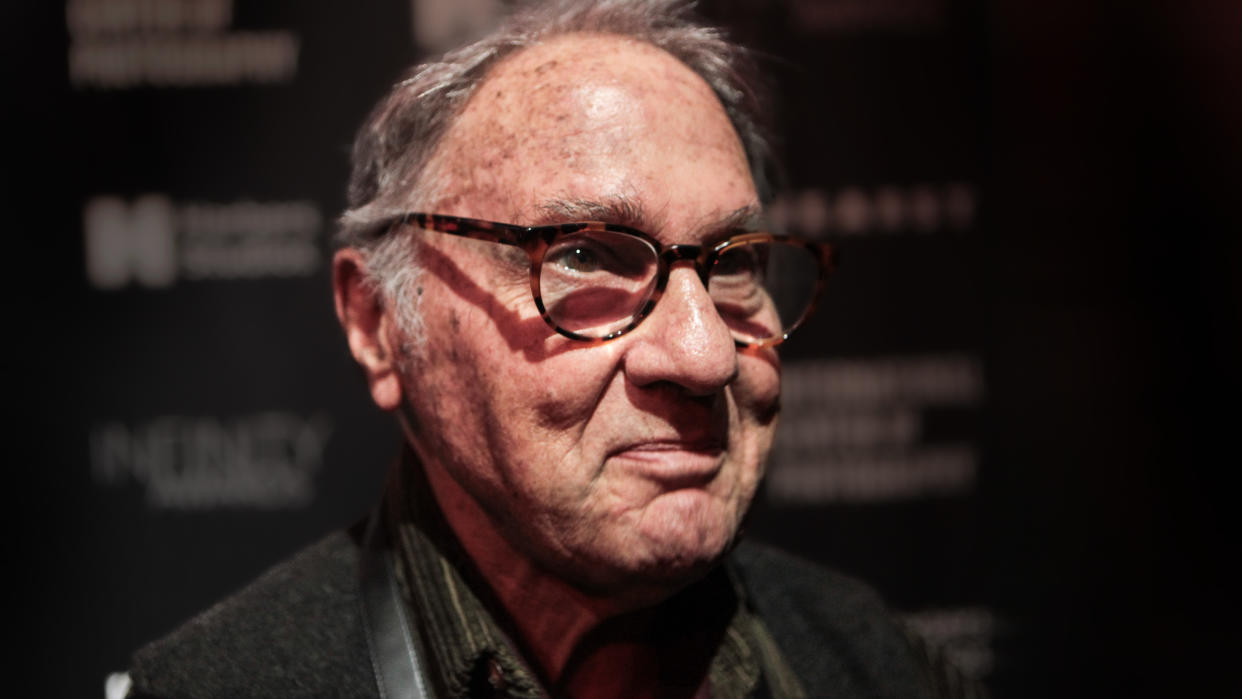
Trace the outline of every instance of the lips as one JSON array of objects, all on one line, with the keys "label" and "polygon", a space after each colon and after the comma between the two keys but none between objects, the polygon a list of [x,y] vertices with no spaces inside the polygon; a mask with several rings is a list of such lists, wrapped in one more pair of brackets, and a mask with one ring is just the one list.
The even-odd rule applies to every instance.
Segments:
[{"label": "lips", "polygon": [[725,451],[724,440],[715,437],[706,436],[699,438],[662,438],[641,440],[628,444],[610,452],[609,460],[616,461],[632,474],[657,483],[669,489],[703,486],[714,478],[722,464]]}]

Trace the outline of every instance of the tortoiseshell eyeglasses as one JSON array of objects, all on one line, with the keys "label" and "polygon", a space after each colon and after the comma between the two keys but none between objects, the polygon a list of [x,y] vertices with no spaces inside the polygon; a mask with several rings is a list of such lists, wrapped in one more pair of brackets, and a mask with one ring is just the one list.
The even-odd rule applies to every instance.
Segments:
[{"label": "tortoiseshell eyeglasses", "polygon": [[521,248],[529,256],[531,292],[543,320],[558,333],[578,341],[603,342],[632,331],[653,309],[665,290],[671,266],[680,261],[691,261],[738,347],[757,347],[778,345],[811,314],[828,272],[834,267],[835,253],[831,246],[790,236],[756,232],[741,232],[712,245],[664,245],[639,229],[599,222],[578,222],[531,227],[424,213],[405,213],[382,222],[375,230],[384,232],[403,225]]}]

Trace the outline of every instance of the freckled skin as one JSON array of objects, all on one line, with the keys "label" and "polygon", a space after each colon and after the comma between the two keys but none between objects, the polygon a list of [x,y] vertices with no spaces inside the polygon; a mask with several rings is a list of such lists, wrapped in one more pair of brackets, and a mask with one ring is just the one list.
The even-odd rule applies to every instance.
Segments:
[{"label": "freckled skin", "polygon": [[[491,555],[478,532],[488,527],[534,566],[592,595],[628,594],[656,601],[694,580],[726,553],[759,482],[773,433],[779,390],[779,363],[773,351],[739,352],[691,266],[676,266],[657,309],[635,331],[615,340],[589,347],[555,334],[537,317],[522,256],[497,255],[491,244],[429,233],[417,233],[424,242],[421,305],[428,342],[404,361],[403,391],[418,426],[411,438],[449,520],[476,560]],[[571,34],[511,56],[494,69],[458,118],[429,164],[454,193],[428,208],[437,213],[517,223],[534,222],[549,198],[606,202],[622,196],[639,203],[648,216],[640,226],[665,243],[696,243],[716,232],[701,226],[757,201],[742,147],[717,99],[701,79],[670,56],[646,44],[609,36]],[[677,483],[650,476],[708,459],[713,467]],[[704,440],[718,439],[719,448],[707,456],[691,451]]]}]

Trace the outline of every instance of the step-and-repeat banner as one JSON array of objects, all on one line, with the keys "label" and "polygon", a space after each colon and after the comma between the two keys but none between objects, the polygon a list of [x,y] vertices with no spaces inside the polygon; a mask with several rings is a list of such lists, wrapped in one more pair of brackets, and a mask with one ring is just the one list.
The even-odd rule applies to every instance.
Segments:
[{"label": "step-and-repeat banner", "polygon": [[[56,282],[71,295],[66,376],[74,398],[45,423],[40,457],[57,482],[40,625],[57,632],[53,664],[39,667],[48,695],[91,696],[134,648],[242,585],[274,561],[367,512],[399,444],[394,424],[372,407],[330,309],[329,239],[342,206],[351,137],[372,103],[408,65],[474,35],[504,8],[499,0],[392,0],[363,3],[226,0],[67,0],[43,44],[52,58],[35,68],[54,97],[66,159],[57,169],[58,206],[50,221],[66,271]],[[997,65],[1026,65],[1008,54],[1039,43],[1022,20],[969,0],[720,0],[703,3],[703,11],[761,54],[771,76],[784,180],[769,214],[777,226],[840,246],[843,262],[812,325],[785,348],[783,414],[777,445],[748,533],[871,582],[909,623],[1001,696],[1042,696],[1091,663],[1087,641],[1072,638],[1061,655],[1055,637],[1077,633],[1065,621],[1091,606],[1072,584],[1077,555],[1052,554],[1045,533],[1064,546],[1091,517],[1061,527],[1053,510],[1082,503],[1048,496],[1076,486],[1075,465],[1033,462],[1056,454],[1055,436],[1013,424],[1061,424],[1113,405],[1063,405],[1034,385],[1061,365],[1047,356],[1093,325],[1044,322],[1025,328],[1008,313],[1028,301],[1038,308],[1044,263],[1066,265],[1072,285],[1088,278],[1062,233],[1031,231],[1025,211],[1063,205],[1021,188],[1025,166],[1005,159],[1039,151],[1038,117],[1015,117],[1013,107],[1050,88],[1035,69],[1029,87],[996,76]],[[1029,407],[1006,386],[1038,397]]]}]

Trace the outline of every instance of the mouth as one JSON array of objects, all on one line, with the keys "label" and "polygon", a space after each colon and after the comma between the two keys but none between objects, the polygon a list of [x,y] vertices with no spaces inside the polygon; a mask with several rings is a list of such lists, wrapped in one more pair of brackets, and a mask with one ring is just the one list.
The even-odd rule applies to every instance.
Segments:
[{"label": "mouth", "polygon": [[659,439],[637,442],[613,451],[609,456],[610,460],[620,461],[631,474],[659,484],[662,488],[670,490],[684,488],[702,487],[713,480],[723,464],[725,451],[723,441],[715,438],[679,439]]}]

